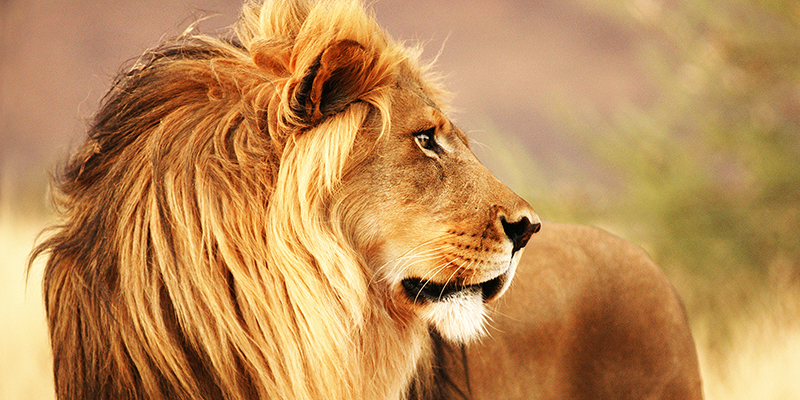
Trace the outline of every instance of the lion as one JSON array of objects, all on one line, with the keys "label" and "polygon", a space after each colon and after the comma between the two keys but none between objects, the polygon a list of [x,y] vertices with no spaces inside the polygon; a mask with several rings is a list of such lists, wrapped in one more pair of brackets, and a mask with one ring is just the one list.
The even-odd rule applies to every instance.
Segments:
[{"label": "lion", "polygon": [[[570,394],[578,398],[586,387],[625,391],[670,387],[671,393],[695,394],[696,356],[680,303],[652,263],[623,242],[597,232],[555,225],[529,245],[543,224],[530,205],[497,180],[471,153],[466,135],[445,115],[446,93],[419,58],[419,49],[393,42],[358,1],[273,0],[264,3],[246,2],[230,36],[214,37],[190,32],[148,51],[116,79],[89,127],[88,137],[59,172],[54,195],[62,220],[32,253],[32,259],[47,255],[43,284],[52,351],[56,395],[61,399],[392,399],[499,395]],[[509,291],[526,244],[529,248],[524,282]],[[507,292],[521,301],[495,302]],[[552,381],[571,391],[551,391]]]}]

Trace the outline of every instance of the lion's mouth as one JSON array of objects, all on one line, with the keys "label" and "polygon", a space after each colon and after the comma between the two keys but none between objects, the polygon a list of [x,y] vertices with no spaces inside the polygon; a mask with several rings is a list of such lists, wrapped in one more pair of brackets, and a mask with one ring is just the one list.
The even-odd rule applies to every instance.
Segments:
[{"label": "lion's mouth", "polygon": [[501,290],[505,281],[505,273],[495,278],[481,283],[467,285],[456,283],[447,283],[443,284],[425,280],[418,278],[410,278],[404,279],[401,283],[407,297],[415,302],[419,302],[430,301],[437,302],[445,300],[459,293],[469,292],[480,293],[484,301],[488,301],[494,298]]}]

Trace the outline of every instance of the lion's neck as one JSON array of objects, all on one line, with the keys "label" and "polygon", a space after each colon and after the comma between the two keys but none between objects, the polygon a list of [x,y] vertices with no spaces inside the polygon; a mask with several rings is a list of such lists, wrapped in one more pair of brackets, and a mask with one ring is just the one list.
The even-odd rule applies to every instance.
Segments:
[{"label": "lion's neck", "polygon": [[432,353],[430,336],[426,324],[414,317],[399,319],[390,315],[382,309],[378,308],[369,318],[361,339],[361,364],[364,389],[363,394],[363,399],[404,399],[408,392],[410,383],[414,380],[420,369],[420,363],[429,362]]}]

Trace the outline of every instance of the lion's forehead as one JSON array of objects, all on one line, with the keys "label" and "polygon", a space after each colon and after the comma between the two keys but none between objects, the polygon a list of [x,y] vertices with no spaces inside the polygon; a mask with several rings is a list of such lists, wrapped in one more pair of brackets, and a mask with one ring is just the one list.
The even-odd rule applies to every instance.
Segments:
[{"label": "lion's forehead", "polygon": [[444,105],[440,104],[441,100],[437,98],[435,90],[418,74],[407,68],[401,68],[396,80],[395,85],[398,92],[405,93],[417,97],[427,106],[433,108],[442,112]]},{"label": "lion's forehead", "polygon": [[438,99],[434,91],[421,78],[406,71],[398,76],[396,84],[395,107],[396,114],[402,117],[395,121],[400,124],[400,129],[410,132],[415,132],[434,128],[441,134],[454,135],[454,140],[459,140],[469,148],[469,141],[466,135],[448,116],[446,110],[447,106]]}]

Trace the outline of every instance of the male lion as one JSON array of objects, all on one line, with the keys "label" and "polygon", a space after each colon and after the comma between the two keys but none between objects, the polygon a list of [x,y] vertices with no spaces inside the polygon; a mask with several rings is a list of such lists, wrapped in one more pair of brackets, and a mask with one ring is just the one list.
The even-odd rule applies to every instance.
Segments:
[{"label": "male lion", "polygon": [[[697,395],[696,367],[692,344],[678,300],[653,265],[626,244],[601,233],[554,225],[534,246],[524,281],[512,293],[521,298],[494,318],[499,331],[489,340],[459,348],[483,333],[487,304],[507,291],[525,246],[541,223],[529,205],[496,180],[471,154],[466,137],[442,112],[442,92],[425,77],[413,51],[391,41],[356,1],[307,2],[274,0],[264,4],[246,3],[232,39],[189,34],[151,50],[115,82],[93,122],[88,138],[63,169],[56,193],[63,221],[33,255],[49,254],[44,277],[45,300],[53,350],[56,393],[60,399],[391,399],[457,396],[554,396],[676,394]],[[463,379],[467,367],[473,379]]]}]

